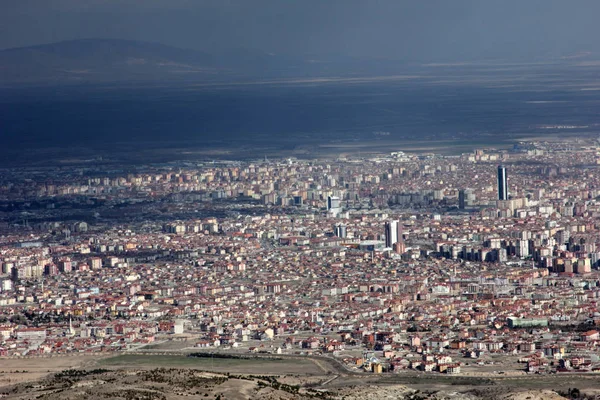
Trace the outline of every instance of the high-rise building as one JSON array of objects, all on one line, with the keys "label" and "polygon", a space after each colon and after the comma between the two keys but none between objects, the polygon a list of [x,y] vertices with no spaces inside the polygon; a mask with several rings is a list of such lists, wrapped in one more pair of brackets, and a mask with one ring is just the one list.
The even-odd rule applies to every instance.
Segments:
[{"label": "high-rise building", "polygon": [[335,217],[342,212],[341,203],[341,201],[339,197],[335,196],[328,196],[327,199],[327,209],[328,213]]},{"label": "high-rise building", "polygon": [[529,241],[527,240],[523,240],[519,239],[516,243],[515,250],[517,256],[523,258],[524,258],[530,255],[529,246]]},{"label": "high-rise building", "polygon": [[345,224],[336,224],[334,227],[334,235],[341,238],[346,238],[347,236],[347,228]]},{"label": "high-rise building", "polygon": [[507,178],[506,169],[503,165],[499,165],[498,168],[497,172],[498,192],[498,200],[508,200],[508,185]]},{"label": "high-rise building", "polygon": [[463,209],[467,208],[471,206],[475,203],[476,197],[474,192],[473,189],[465,188],[467,189],[461,189],[459,192],[459,209]]},{"label": "high-rise building", "polygon": [[327,201],[327,210],[335,209],[340,208],[340,198],[336,196],[328,196]]},{"label": "high-rise building", "polygon": [[386,244],[385,242],[386,247],[393,248],[394,244],[403,241],[402,236],[402,229],[399,220],[392,220],[385,223],[385,238]]}]

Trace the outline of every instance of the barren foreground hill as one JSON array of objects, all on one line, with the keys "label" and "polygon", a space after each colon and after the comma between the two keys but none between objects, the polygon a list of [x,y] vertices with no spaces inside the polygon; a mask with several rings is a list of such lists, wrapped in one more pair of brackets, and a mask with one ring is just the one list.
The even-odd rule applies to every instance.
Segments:
[{"label": "barren foreground hill", "polygon": [[216,373],[194,369],[174,368],[140,369],[98,369],[72,369],[54,374],[35,382],[26,382],[7,387],[0,388],[0,396],[9,399],[45,399],[49,400],[110,399],[136,400],[225,399],[237,400],[246,399],[329,399],[334,400],[375,399],[438,400],[523,400],[557,400],[566,398],[548,390],[508,391],[501,389],[464,391],[438,390],[419,391],[402,385],[375,385],[371,384],[333,387],[324,387],[321,381],[312,382],[292,376],[252,375],[236,375],[225,373]]},{"label": "barren foreground hill", "polygon": [[311,389],[285,384],[270,376],[245,376],[214,373],[190,369],[159,368],[148,370],[110,370],[104,369],[82,370],[68,370],[52,375],[35,383],[24,383],[3,389],[3,395],[10,399],[29,399],[33,398],[53,400],[104,399],[151,400],[196,399],[248,399],[253,398],[276,399],[295,399],[328,398],[327,394]]}]

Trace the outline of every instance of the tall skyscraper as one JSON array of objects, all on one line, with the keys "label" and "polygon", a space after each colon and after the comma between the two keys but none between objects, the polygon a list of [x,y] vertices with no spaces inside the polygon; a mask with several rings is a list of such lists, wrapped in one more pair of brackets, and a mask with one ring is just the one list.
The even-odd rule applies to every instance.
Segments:
[{"label": "tall skyscraper", "polygon": [[497,172],[498,192],[498,199],[501,200],[508,200],[508,187],[506,169],[503,165],[499,165],[498,168]]},{"label": "tall skyscraper", "polygon": [[386,240],[385,246],[391,248],[396,243],[402,240],[402,230],[400,224],[398,220],[394,220],[385,222],[385,242]]},{"label": "tall skyscraper", "polygon": [[327,199],[327,210],[331,215],[335,217],[342,212],[341,201],[339,197],[335,196],[328,196]]},{"label": "tall skyscraper", "polygon": [[399,254],[403,254],[405,252],[406,248],[403,237],[403,233],[402,226],[399,222],[397,228],[397,242],[393,244],[393,251]]},{"label": "tall skyscraper", "polygon": [[327,210],[329,210],[333,209],[340,208],[340,198],[336,196],[328,196],[327,201]]},{"label": "tall skyscraper", "polygon": [[346,238],[347,236],[347,228],[345,224],[338,224],[334,225],[334,235],[341,238]]},{"label": "tall skyscraper", "polygon": [[476,197],[474,192],[473,189],[465,188],[467,189],[461,189],[459,192],[459,207],[460,209],[464,209],[471,206],[475,203]]}]

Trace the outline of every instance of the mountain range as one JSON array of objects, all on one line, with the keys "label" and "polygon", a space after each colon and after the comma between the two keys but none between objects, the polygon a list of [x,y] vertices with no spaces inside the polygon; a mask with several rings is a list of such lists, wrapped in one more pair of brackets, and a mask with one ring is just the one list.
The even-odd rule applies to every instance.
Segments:
[{"label": "mountain range", "polygon": [[588,52],[561,57],[548,57],[508,61],[495,59],[485,60],[469,60],[457,63],[423,63],[409,58],[379,59],[366,59],[336,55],[295,55],[275,54],[245,49],[230,49],[210,53],[155,43],[116,39],[79,39],[39,45],[0,50],[0,86],[126,83],[188,83],[232,82],[248,80],[265,80],[289,78],[344,77],[414,74],[422,75],[432,71],[431,67],[471,68],[475,69],[488,68],[490,73],[498,73],[497,66],[511,69],[524,67],[579,65],[597,66],[593,55]]},{"label": "mountain range", "polygon": [[163,81],[216,81],[247,77],[275,77],[317,73],[322,67],[313,61],[243,49],[223,51],[218,53],[210,54],[196,50],[184,49],[161,44],[117,39],[81,39],[33,46],[8,49],[0,51],[0,85],[122,82]]}]

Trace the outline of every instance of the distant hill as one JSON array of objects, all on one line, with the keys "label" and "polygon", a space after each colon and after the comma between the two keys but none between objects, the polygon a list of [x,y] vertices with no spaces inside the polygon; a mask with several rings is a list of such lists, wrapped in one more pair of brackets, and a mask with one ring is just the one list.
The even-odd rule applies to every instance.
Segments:
[{"label": "distant hill", "polygon": [[199,81],[229,79],[238,76],[278,75],[295,69],[302,61],[246,50],[223,52],[219,54],[209,54],[194,50],[183,49],[160,44],[116,39],[83,39],[26,47],[8,49],[0,51],[0,85],[21,84],[90,83],[140,81],[163,81],[167,80],[184,81]]},{"label": "distant hill", "polygon": [[[497,64],[507,68],[504,60],[484,60],[454,64],[410,62],[407,54],[405,59],[363,59],[336,54],[293,56],[268,53],[246,49],[230,49],[209,53],[154,43],[115,39],[81,39],[40,45],[0,50],[0,86],[115,83],[140,82],[160,83],[179,82],[228,82],[249,79],[307,78],[344,76],[348,77],[408,74],[436,74],[441,67],[468,69],[473,68],[491,68],[493,73],[498,74],[493,69]],[[570,54],[563,57],[538,60],[542,65],[588,65],[596,68],[598,62],[590,60],[591,52]],[[522,67],[518,63],[513,66],[518,69]],[[531,68],[536,64],[524,64]]]}]

